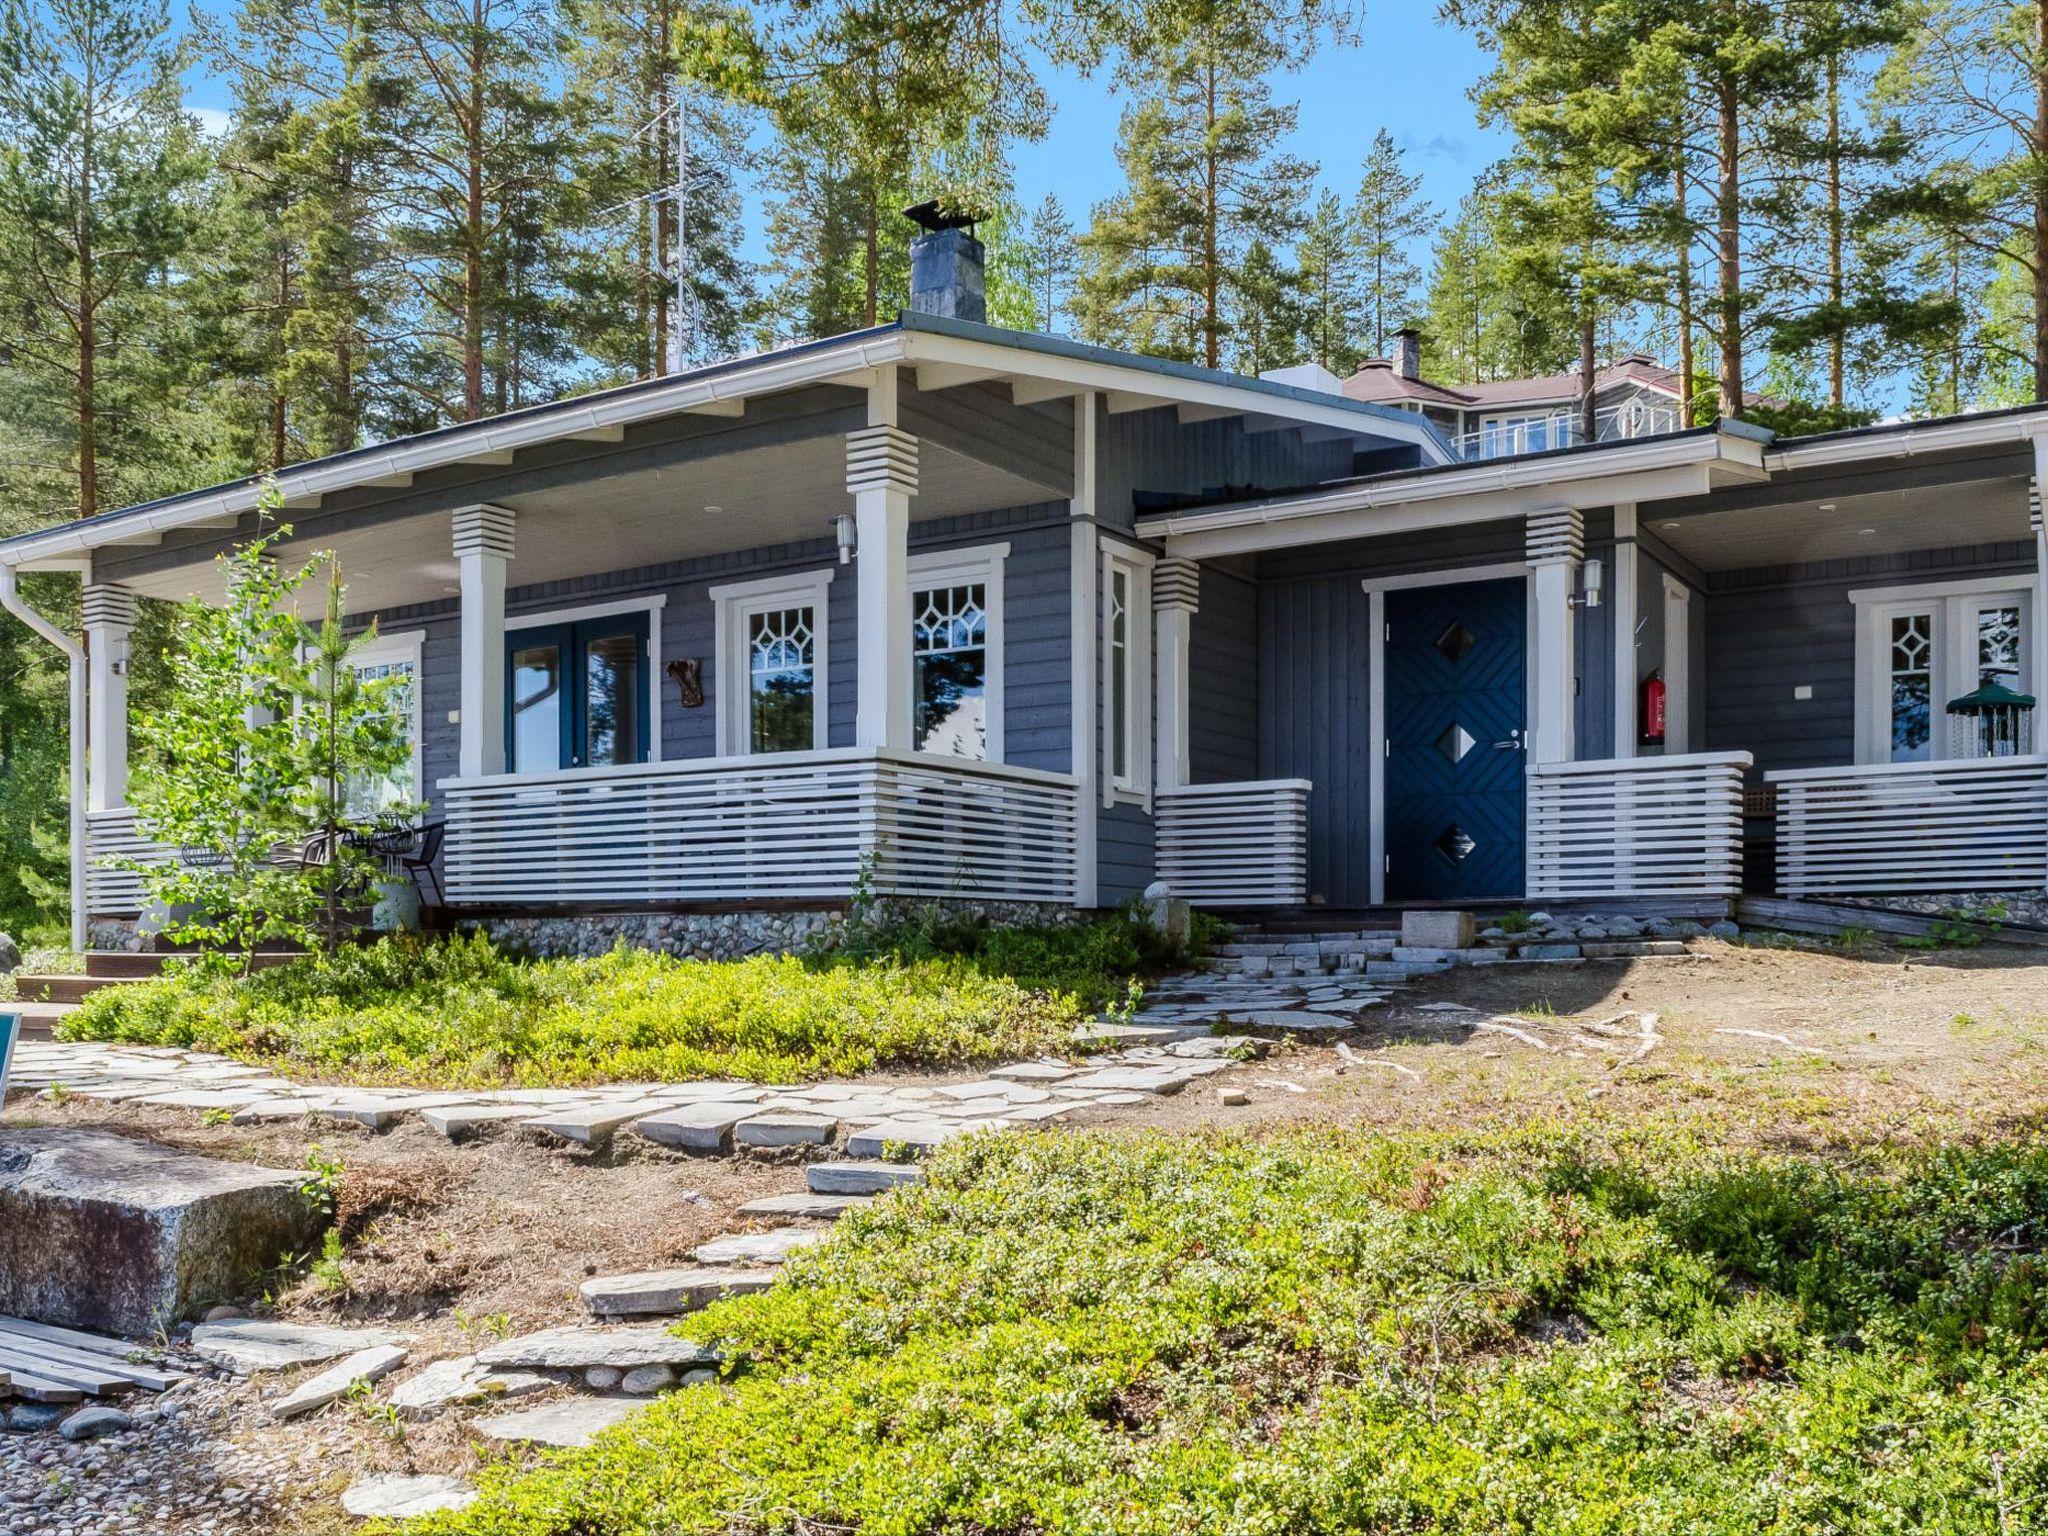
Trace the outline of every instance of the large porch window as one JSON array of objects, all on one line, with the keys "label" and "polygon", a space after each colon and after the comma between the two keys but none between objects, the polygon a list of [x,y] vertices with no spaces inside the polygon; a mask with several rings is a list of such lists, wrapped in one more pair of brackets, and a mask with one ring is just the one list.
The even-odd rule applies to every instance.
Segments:
[{"label": "large porch window", "polygon": [[1103,680],[1105,783],[1110,794],[1142,799],[1151,789],[1151,556],[1118,548],[1104,551],[1102,572]]},{"label": "large porch window", "polygon": [[508,770],[514,773],[543,773],[573,768],[627,765],[651,761],[658,736],[658,695],[652,683],[658,603],[641,602],[625,609],[591,610],[521,619],[506,629],[507,671],[506,742]]},{"label": "large porch window", "polygon": [[999,762],[1003,759],[1002,710],[1003,651],[1002,576],[1007,544],[919,556],[910,560],[913,688],[913,746],[919,751],[960,758]]},{"label": "large porch window", "polygon": [[347,784],[347,809],[352,816],[370,817],[399,804],[416,804],[423,798],[419,688],[422,636],[418,633],[379,636],[353,655],[350,664],[358,678],[367,681],[395,680],[387,698],[410,750],[404,762],[384,776],[356,775]]},{"label": "large porch window", "polygon": [[828,569],[712,588],[711,596],[717,611],[718,661],[716,704],[721,755],[736,756],[822,750],[828,746],[827,593],[833,572]]},{"label": "large porch window", "polygon": [[2035,640],[2031,592],[2009,578],[1852,592],[1857,611],[1857,759],[1864,764],[1927,762],[1952,757],[1945,708],[1947,702],[1991,682],[2024,694]]}]

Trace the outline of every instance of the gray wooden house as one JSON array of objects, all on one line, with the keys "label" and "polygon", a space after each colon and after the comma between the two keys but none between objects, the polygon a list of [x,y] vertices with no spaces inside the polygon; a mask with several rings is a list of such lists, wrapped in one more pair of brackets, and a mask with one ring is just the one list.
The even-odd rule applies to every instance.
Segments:
[{"label": "gray wooden house", "polygon": [[[834,907],[855,889],[998,904],[1111,905],[1158,879],[1214,908],[1726,897],[1748,882],[1793,893],[2040,888],[2048,878],[2048,768],[2023,710],[1997,739],[1944,706],[1990,682],[2036,698],[2048,691],[2048,566],[2037,499],[2048,407],[1783,440],[1732,423],[1468,462],[1424,416],[1310,387],[1216,372],[980,324],[972,236],[950,229],[921,241],[918,307],[894,323],[296,465],[278,476],[294,531],[287,553],[339,552],[355,609],[380,635],[364,663],[406,674],[414,763],[390,794],[426,802],[445,827],[447,901],[472,917],[722,913]],[[84,581],[85,642],[41,626],[74,656],[81,910],[114,924],[136,917],[137,883],[96,859],[140,844],[126,802],[125,658],[136,599],[208,595],[218,553],[254,533],[258,486],[243,481],[0,541],[0,602],[20,614],[17,571],[75,570]]]}]

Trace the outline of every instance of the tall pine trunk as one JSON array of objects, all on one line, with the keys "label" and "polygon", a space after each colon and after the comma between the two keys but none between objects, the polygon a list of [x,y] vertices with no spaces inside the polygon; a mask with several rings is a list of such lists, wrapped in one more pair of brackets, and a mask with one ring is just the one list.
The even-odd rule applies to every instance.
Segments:
[{"label": "tall pine trunk", "polygon": [[1831,53],[1827,62],[1826,106],[1827,124],[1828,295],[1830,314],[1828,339],[1830,405],[1839,410],[1845,404],[1845,330],[1846,298],[1842,170],[1843,162],[1840,115],[1839,56]]},{"label": "tall pine trunk", "polygon": [[1580,423],[1583,443],[1597,442],[1597,326],[1593,301],[1590,295],[1582,291],[1579,345],[1580,391]]},{"label": "tall pine trunk", "polygon": [[481,8],[473,5],[467,100],[468,121],[464,124],[464,283],[462,325],[463,375],[463,420],[477,420],[485,414],[484,362],[485,164],[483,91],[487,65],[484,21]]},{"label": "tall pine trunk", "polygon": [[1743,381],[1744,350],[1741,246],[1740,103],[1733,80],[1724,75],[1716,84],[1719,139],[1716,202],[1718,289],[1720,328],[1718,407],[1721,417],[1733,419],[1744,410]]},{"label": "tall pine trunk", "polygon": [[85,62],[84,97],[86,105],[82,126],[75,220],[78,276],[76,336],[77,346],[77,391],[76,396],[78,483],[78,511],[81,518],[93,516],[98,510],[96,365],[97,333],[93,287],[96,280],[92,196],[96,146],[94,116],[98,99],[93,56],[89,50]]},{"label": "tall pine trunk", "polygon": [[1212,369],[1220,367],[1221,350],[1219,223],[1218,156],[1215,135],[1218,113],[1217,71],[1212,50],[1205,61],[1205,131],[1204,148],[1203,293],[1204,363]]},{"label": "tall pine trunk", "polygon": [[2034,392],[2036,401],[2048,401],[2048,0],[2036,0],[2034,20],[2034,51],[2031,63],[2034,91],[2034,112],[2029,134],[2033,177],[2033,248],[2030,254],[2033,306]]},{"label": "tall pine trunk", "polygon": [[1693,238],[1688,214],[1689,174],[1684,138],[1685,124],[1682,116],[1674,152],[1674,204],[1679,232],[1677,250],[1678,330],[1678,369],[1679,411],[1681,424],[1689,428],[1693,423],[1695,383],[1694,335],[1695,321],[1692,258]]}]

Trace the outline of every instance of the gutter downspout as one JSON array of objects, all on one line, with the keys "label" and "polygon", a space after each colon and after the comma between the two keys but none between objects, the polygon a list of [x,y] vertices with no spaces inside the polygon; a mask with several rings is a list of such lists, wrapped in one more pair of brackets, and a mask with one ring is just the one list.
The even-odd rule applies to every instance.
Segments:
[{"label": "gutter downspout", "polygon": [[87,784],[85,723],[87,712],[87,679],[86,654],[81,644],[28,606],[19,594],[17,568],[10,564],[0,564],[0,606],[66,655],[69,667],[69,754],[71,941],[73,951],[84,952],[88,940],[87,887],[88,850],[85,810]]}]

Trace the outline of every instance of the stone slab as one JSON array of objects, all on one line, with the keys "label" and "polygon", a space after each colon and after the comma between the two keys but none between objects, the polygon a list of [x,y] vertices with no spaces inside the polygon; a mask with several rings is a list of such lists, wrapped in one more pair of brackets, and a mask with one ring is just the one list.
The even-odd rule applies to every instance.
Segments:
[{"label": "stone slab", "polygon": [[734,1234],[709,1241],[693,1250],[692,1257],[699,1265],[715,1266],[760,1264],[769,1265],[781,1264],[793,1252],[821,1241],[827,1235],[822,1229],[785,1227],[763,1232]]},{"label": "stone slab", "polygon": [[879,1159],[893,1147],[903,1147],[919,1157],[927,1154],[947,1140],[964,1132],[966,1123],[922,1118],[885,1120],[855,1132],[847,1139],[847,1152],[855,1159]]},{"label": "stone slab", "polygon": [[340,1500],[345,1513],[360,1519],[406,1519],[442,1512],[458,1511],[468,1506],[477,1497],[474,1489],[461,1478],[443,1475],[380,1475],[365,1479],[346,1488]]},{"label": "stone slab", "polygon": [[775,1272],[702,1266],[594,1278],[583,1283],[578,1291],[588,1311],[602,1317],[676,1316],[690,1313],[724,1297],[762,1291],[774,1282]]},{"label": "stone slab", "polygon": [[914,1164],[902,1164],[870,1160],[813,1163],[805,1169],[807,1184],[813,1192],[823,1194],[875,1195],[904,1184],[918,1183],[923,1177],[922,1170]]},{"label": "stone slab", "polygon": [[1008,1064],[992,1068],[988,1074],[992,1078],[1031,1083],[1058,1083],[1077,1076],[1082,1069],[1067,1065],[1033,1061]]},{"label": "stone slab", "polygon": [[806,1191],[771,1196],[748,1202],[737,1208],[741,1216],[799,1218],[830,1221],[835,1220],[848,1210],[867,1203],[870,1197],[844,1194],[820,1194]]},{"label": "stone slab", "polygon": [[553,1111],[525,1120],[524,1124],[570,1141],[595,1148],[607,1145],[616,1130],[637,1120],[669,1108],[667,1101],[644,1101],[610,1104],[592,1108]]},{"label": "stone slab", "polygon": [[157,1144],[92,1130],[41,1128],[0,1134],[0,1314],[130,1336],[146,1336],[201,1304],[241,1292],[251,1275],[274,1266],[283,1254],[313,1247],[322,1219],[298,1191],[303,1174],[193,1156]]},{"label": "stone slab", "polygon": [[685,1105],[644,1116],[631,1122],[632,1132],[658,1144],[696,1152],[717,1153],[727,1149],[734,1126],[754,1113],[751,1105],[731,1100],[720,1100]]},{"label": "stone slab", "polygon": [[484,1438],[510,1443],[538,1444],[561,1448],[581,1448],[589,1445],[597,1436],[648,1405],[650,1398],[609,1396],[571,1398],[508,1414],[478,1420],[473,1427]]},{"label": "stone slab", "polygon": [[623,1370],[649,1364],[667,1364],[682,1367],[715,1366],[720,1358],[716,1351],[680,1338],[663,1326],[612,1328],[568,1326],[556,1328],[490,1345],[476,1353],[478,1362],[489,1367],[546,1370],[582,1370],[594,1366],[609,1366]]},{"label": "stone slab", "polygon": [[837,1131],[837,1119],[801,1113],[759,1114],[737,1123],[733,1133],[736,1143],[745,1146],[772,1148],[796,1145],[826,1145]]},{"label": "stone slab", "polygon": [[347,1395],[359,1385],[378,1381],[404,1363],[409,1352],[402,1345],[378,1345],[357,1352],[295,1386],[289,1393],[268,1403],[268,1411],[274,1420],[283,1421],[316,1411]]},{"label": "stone slab", "polygon": [[530,1107],[522,1105],[484,1105],[470,1104],[430,1108],[420,1111],[420,1119],[432,1129],[452,1141],[464,1141],[487,1126],[529,1117]]},{"label": "stone slab", "polygon": [[208,1362],[245,1375],[319,1364],[364,1350],[399,1343],[398,1336],[385,1330],[326,1327],[251,1318],[233,1318],[194,1326],[190,1341],[193,1352]]}]

